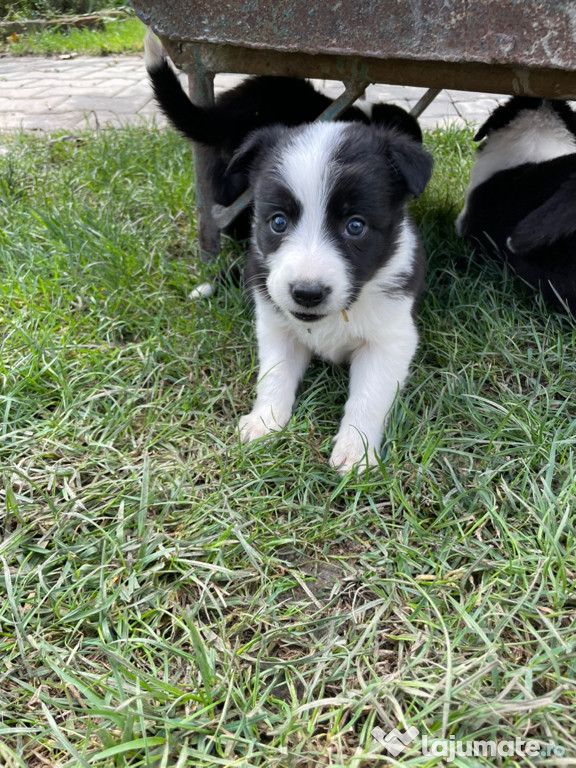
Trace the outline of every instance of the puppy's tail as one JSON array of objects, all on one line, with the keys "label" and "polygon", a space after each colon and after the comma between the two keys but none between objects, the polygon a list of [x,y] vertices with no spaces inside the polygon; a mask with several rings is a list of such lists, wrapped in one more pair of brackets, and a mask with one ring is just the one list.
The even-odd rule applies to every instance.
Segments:
[{"label": "puppy's tail", "polygon": [[146,34],[144,46],[145,50],[145,64],[154,93],[158,105],[173,127],[187,138],[207,145],[216,146],[222,142],[221,129],[213,110],[200,107],[193,104],[188,97],[181,85],[178,77],[168,61],[167,54],[160,41],[148,27]]}]

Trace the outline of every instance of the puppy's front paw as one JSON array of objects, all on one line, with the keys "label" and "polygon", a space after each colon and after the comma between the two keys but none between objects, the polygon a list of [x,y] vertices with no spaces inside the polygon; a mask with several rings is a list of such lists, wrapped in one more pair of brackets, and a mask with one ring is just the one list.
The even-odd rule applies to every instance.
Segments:
[{"label": "puppy's front paw", "polygon": [[377,447],[371,443],[356,429],[352,427],[340,431],[335,439],[335,445],[329,461],[330,465],[343,475],[355,470],[361,472],[377,465]]},{"label": "puppy's front paw", "polygon": [[270,433],[281,430],[288,421],[288,416],[284,419],[277,419],[272,408],[268,406],[255,408],[248,414],[240,418],[238,426],[238,432],[243,443],[247,443],[270,434]]}]

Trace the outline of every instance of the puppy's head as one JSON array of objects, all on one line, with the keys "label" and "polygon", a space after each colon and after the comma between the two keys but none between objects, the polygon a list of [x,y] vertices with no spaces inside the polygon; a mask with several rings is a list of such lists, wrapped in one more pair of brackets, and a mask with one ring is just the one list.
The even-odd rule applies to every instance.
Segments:
[{"label": "puppy's head", "polygon": [[396,130],[358,124],[337,122],[312,124],[296,128],[271,127],[252,134],[233,158],[230,172],[249,167],[254,196],[254,220],[252,238],[252,259],[257,262],[258,285],[282,312],[302,322],[312,322],[349,307],[357,297],[363,286],[395,253],[405,213],[405,201],[423,191],[431,175],[432,161],[416,140]]}]

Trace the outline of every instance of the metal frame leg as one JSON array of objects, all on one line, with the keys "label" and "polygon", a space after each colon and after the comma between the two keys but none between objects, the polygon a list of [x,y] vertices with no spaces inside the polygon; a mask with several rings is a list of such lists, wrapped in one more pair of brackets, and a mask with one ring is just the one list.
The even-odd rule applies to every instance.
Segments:
[{"label": "metal frame leg", "polygon": [[413,117],[418,118],[422,113],[433,101],[440,93],[442,89],[429,88],[412,109],[410,113]]},{"label": "metal frame leg", "polygon": [[[194,166],[197,220],[198,237],[201,260],[208,262],[212,260],[218,255],[220,248],[220,230],[212,215],[213,204],[211,172],[217,152],[213,148],[194,142],[192,146]],[[214,103],[214,74],[206,71],[200,62],[196,59],[192,70],[188,73],[189,93],[193,103],[203,107],[211,107]]]}]

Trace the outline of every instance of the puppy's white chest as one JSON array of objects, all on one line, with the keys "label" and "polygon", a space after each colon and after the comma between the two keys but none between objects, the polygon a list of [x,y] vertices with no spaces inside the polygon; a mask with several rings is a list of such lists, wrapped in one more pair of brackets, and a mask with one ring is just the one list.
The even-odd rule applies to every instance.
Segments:
[{"label": "puppy's white chest", "polygon": [[355,329],[350,320],[346,321],[341,313],[335,313],[315,323],[289,322],[290,331],[297,337],[299,341],[307,347],[315,354],[325,359],[338,363],[347,361],[354,350],[364,342],[358,328]]}]

